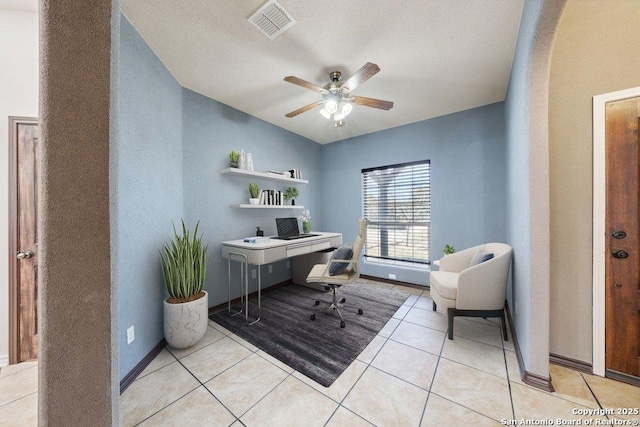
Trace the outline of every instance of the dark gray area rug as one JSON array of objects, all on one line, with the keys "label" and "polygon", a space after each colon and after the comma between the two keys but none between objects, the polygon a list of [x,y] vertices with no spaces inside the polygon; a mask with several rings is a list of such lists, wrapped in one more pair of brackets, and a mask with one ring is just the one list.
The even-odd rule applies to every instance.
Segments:
[{"label": "dark gray area rug", "polygon": [[[326,387],[330,386],[339,376],[366,347],[409,296],[408,292],[381,288],[371,285],[357,283],[339,288],[339,296],[346,298],[346,304],[341,310],[346,323],[346,328],[340,328],[338,315],[333,312],[318,313],[315,321],[311,321],[309,317],[316,309],[325,307],[332,299],[331,294],[292,284],[262,294],[261,321],[250,326],[245,323],[243,314],[233,317],[228,316],[226,308],[208,316],[213,320],[284,363]],[[257,308],[255,300],[251,298],[249,314],[255,316]],[[356,314],[359,307],[365,311],[363,315]],[[319,307],[314,305],[315,300],[322,301]]]}]

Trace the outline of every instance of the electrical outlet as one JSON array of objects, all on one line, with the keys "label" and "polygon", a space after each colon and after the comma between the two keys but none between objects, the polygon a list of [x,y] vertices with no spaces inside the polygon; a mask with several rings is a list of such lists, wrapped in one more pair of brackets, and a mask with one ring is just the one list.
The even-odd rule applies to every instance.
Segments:
[{"label": "electrical outlet", "polygon": [[273,266],[271,265],[270,264],[268,268],[268,272],[270,275],[273,271]]},{"label": "electrical outlet", "polygon": [[135,337],[134,331],[134,327],[133,325],[127,329],[127,343],[128,345],[132,343],[134,341]]},{"label": "electrical outlet", "polygon": [[252,269],[251,274],[252,279],[255,279],[256,277],[256,269]]},{"label": "electrical outlet", "polygon": [[388,274],[389,279],[396,279],[396,275],[394,274]]},{"label": "electrical outlet", "polygon": [[288,259],[286,263],[286,268],[289,269],[290,267],[290,262]]}]

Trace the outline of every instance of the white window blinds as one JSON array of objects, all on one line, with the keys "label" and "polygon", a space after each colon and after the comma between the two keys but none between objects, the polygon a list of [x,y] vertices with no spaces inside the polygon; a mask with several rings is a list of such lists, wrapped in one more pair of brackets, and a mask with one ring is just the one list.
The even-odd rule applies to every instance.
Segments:
[{"label": "white window blinds", "polygon": [[429,244],[430,233],[430,160],[372,168],[362,169],[362,183],[364,216],[368,221],[365,257],[374,258],[424,264],[430,264]]}]

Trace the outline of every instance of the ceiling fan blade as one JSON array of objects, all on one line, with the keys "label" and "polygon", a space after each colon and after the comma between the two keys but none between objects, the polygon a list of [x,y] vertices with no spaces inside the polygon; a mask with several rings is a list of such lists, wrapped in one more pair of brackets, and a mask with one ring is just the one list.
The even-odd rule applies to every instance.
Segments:
[{"label": "ceiling fan blade", "polygon": [[285,115],[287,118],[291,118],[312,109],[317,106],[323,103],[323,101],[317,101],[315,102],[310,104],[293,111]]},{"label": "ceiling fan blade", "polygon": [[323,88],[296,77],[294,76],[287,76],[283,79],[288,82],[314,91],[323,94],[328,92],[327,90]]},{"label": "ceiling fan blade", "polygon": [[378,65],[368,62],[359,70],[346,81],[344,83],[341,88],[345,88],[349,92],[353,91],[359,85],[367,80],[380,71]]},{"label": "ceiling fan blade", "polygon": [[385,110],[389,110],[393,107],[394,103],[390,101],[381,100],[377,99],[358,96],[353,96],[354,102],[355,104]]}]

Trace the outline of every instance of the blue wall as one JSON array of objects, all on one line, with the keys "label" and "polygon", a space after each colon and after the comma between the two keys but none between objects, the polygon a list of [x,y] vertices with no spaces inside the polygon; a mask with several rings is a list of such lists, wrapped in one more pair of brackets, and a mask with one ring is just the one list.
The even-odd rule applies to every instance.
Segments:
[{"label": "blue wall", "polygon": [[[188,224],[195,224],[199,220],[210,250],[206,288],[209,293],[209,305],[214,306],[227,301],[227,262],[221,258],[221,242],[255,235],[256,226],[260,226],[268,236],[276,234],[275,217],[299,216],[302,211],[289,209],[234,209],[229,205],[248,202],[249,195],[248,184],[255,181],[262,189],[284,189],[288,185],[277,182],[221,175],[220,171],[228,167],[230,151],[243,149],[252,154],[255,171],[300,169],[309,185],[296,185],[300,193],[296,203],[310,210],[314,228],[319,230],[324,227],[321,207],[322,171],[320,159],[321,145],[184,88],[183,93],[183,143],[184,199],[185,216]],[[268,272],[269,266],[263,266],[261,270],[262,288],[291,279],[291,270],[287,268],[287,261],[272,264],[273,272]],[[257,279],[251,282],[251,289],[257,289]],[[240,266],[234,265],[234,272],[238,271]],[[237,288],[232,296],[239,296]]]},{"label": "blue wall", "polygon": [[513,248],[514,254],[512,269],[512,285],[508,289],[508,301],[525,366],[529,366],[531,354],[531,319],[533,307],[531,307],[531,265],[530,261],[531,251],[529,158],[529,124],[531,73],[531,65],[535,40],[535,33],[545,0],[525,1],[505,104],[506,150],[507,167],[506,171],[507,193],[506,215],[507,241]]},{"label": "blue wall", "polygon": [[[431,159],[432,232],[431,247],[432,259],[439,259],[446,243],[460,249],[491,241],[505,241],[505,203],[504,110],[502,102],[338,142],[323,146],[322,155],[322,187],[323,225],[326,230],[342,232],[344,241],[354,241],[356,230],[356,221],[362,214],[361,169],[426,159]],[[387,278],[389,273],[396,274],[396,280],[420,284],[428,284],[428,274],[421,270],[364,264],[362,270],[364,274]]]},{"label": "blue wall", "polygon": [[[111,198],[116,202],[111,204],[112,262],[112,277],[118,290],[118,339],[120,376],[124,377],[163,337],[163,320],[162,303],[165,293],[159,259],[158,250],[171,234],[171,220],[179,221],[183,213],[182,144],[182,89],[124,16],[121,20],[118,101],[118,133],[111,149]],[[131,325],[135,325],[135,341],[127,346],[126,331]]]}]

